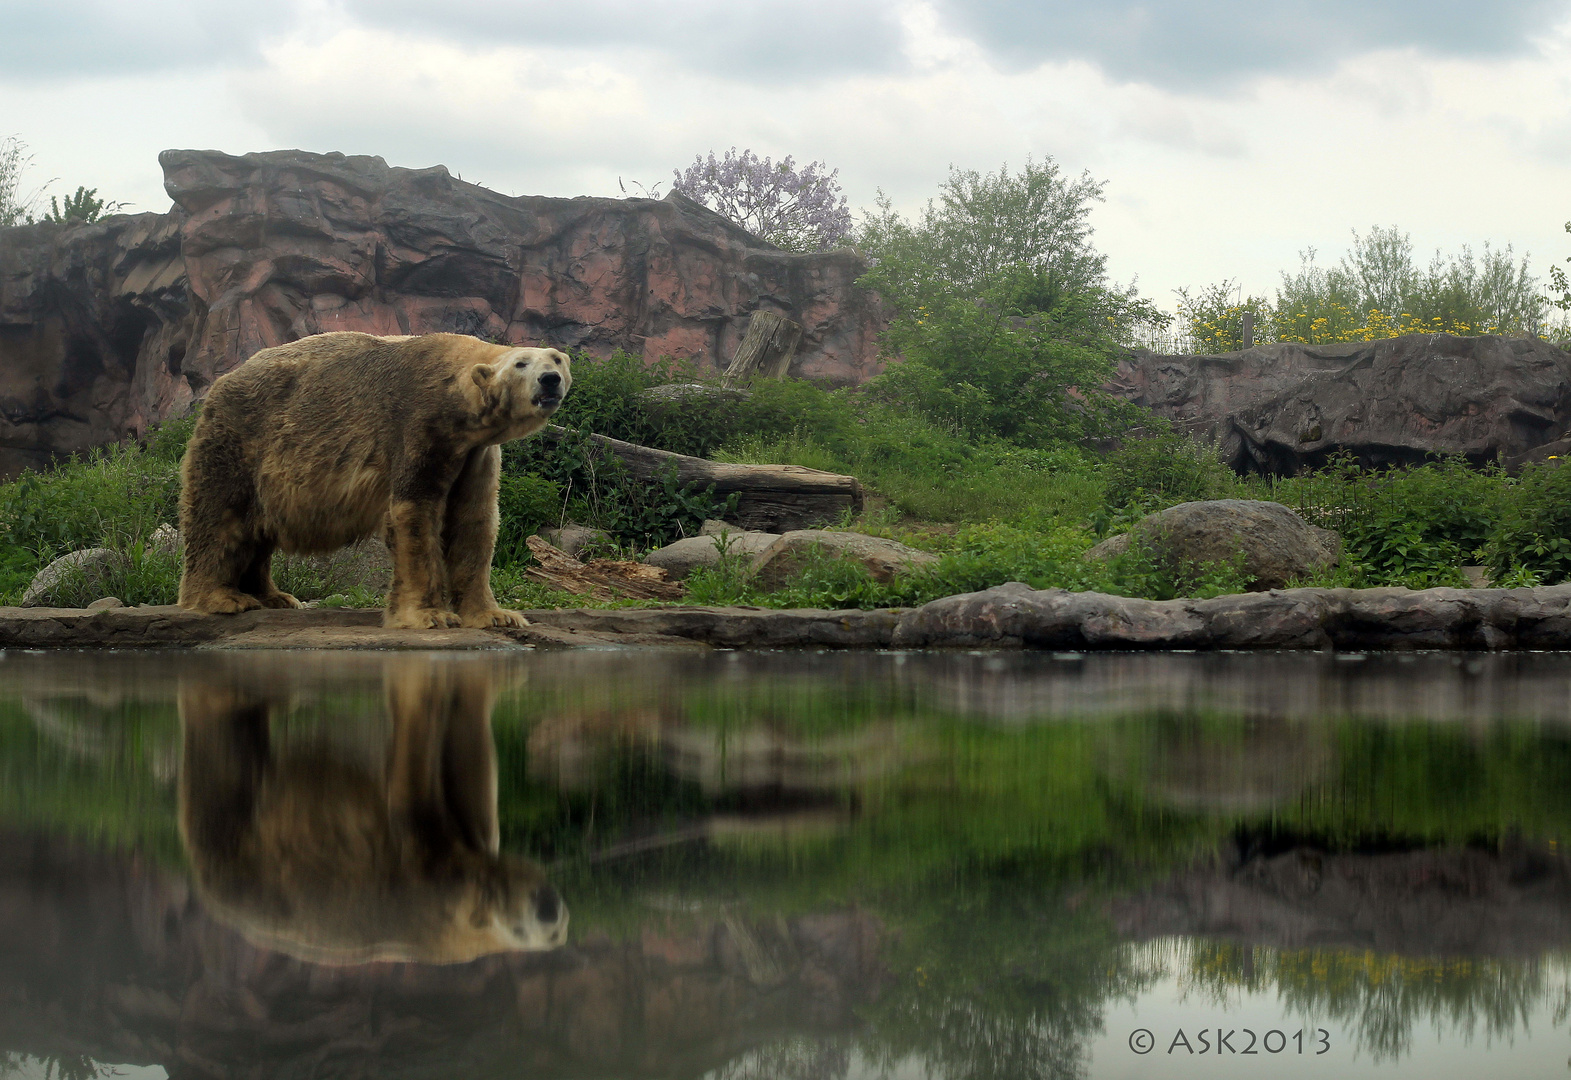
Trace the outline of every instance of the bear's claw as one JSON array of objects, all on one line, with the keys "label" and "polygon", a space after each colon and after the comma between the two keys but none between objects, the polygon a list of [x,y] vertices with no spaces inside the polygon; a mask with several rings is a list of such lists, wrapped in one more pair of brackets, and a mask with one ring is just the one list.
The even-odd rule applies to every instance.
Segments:
[{"label": "bear's claw", "polygon": [[434,608],[411,608],[396,613],[388,612],[384,617],[384,627],[398,629],[444,629],[461,625],[461,619],[456,613]]},{"label": "bear's claw", "polygon": [[524,627],[530,625],[527,619],[517,612],[499,608],[494,608],[487,611],[464,616],[462,623],[464,627],[479,628],[506,627]]}]

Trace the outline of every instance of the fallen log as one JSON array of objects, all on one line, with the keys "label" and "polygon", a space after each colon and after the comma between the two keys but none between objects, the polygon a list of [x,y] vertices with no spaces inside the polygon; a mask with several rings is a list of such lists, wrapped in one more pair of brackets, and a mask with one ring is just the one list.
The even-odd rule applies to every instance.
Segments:
[{"label": "fallen log", "polygon": [[666,570],[631,561],[598,559],[582,564],[538,536],[529,536],[525,542],[539,563],[524,570],[527,577],[577,595],[587,595],[603,601],[626,598],[634,599],[679,600],[685,589],[680,583],[668,581]]},{"label": "fallen log", "polygon": [[[588,435],[591,444],[601,452],[619,458],[635,478],[655,481],[674,466],[678,483],[713,485],[716,496],[738,495],[736,508],[723,514],[725,521],[748,530],[778,533],[839,523],[845,515],[859,513],[863,505],[862,485],[853,477],[790,465],[748,465],[721,463],[646,447],[599,435]],[[548,439],[563,439],[573,433],[553,425],[541,434]]]}]

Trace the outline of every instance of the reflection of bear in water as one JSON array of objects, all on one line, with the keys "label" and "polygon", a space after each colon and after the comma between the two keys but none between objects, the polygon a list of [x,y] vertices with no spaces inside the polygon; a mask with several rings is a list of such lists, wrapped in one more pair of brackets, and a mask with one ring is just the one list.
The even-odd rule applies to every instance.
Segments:
[{"label": "reflection of bear in water", "polygon": [[494,691],[491,673],[428,659],[398,658],[386,669],[387,702],[394,723],[383,776],[325,748],[274,744],[267,693],[232,681],[183,686],[179,700],[185,743],[180,782],[180,826],[207,907],[258,945],[324,964],[396,959],[453,964],[498,951],[554,948],[565,941],[568,912],[536,863],[499,853],[495,756],[489,723]]}]

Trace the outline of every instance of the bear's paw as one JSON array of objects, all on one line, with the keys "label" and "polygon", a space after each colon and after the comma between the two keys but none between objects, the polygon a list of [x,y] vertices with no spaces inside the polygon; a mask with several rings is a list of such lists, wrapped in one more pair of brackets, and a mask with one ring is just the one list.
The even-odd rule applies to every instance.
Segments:
[{"label": "bear's paw", "polygon": [[258,597],[263,607],[274,609],[296,609],[302,607],[301,602],[292,595],[275,589],[275,591]]},{"label": "bear's paw", "polygon": [[436,608],[416,608],[404,608],[398,612],[389,611],[384,616],[384,627],[394,629],[444,629],[461,625],[461,618],[454,612]]},{"label": "bear's paw", "polygon": [[469,614],[463,617],[462,626],[473,628],[524,627],[531,624],[519,612],[498,608],[493,608],[487,611]]}]

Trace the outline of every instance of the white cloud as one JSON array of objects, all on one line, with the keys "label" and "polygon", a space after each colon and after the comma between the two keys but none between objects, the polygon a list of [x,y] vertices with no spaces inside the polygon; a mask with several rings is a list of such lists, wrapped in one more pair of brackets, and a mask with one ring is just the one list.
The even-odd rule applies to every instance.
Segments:
[{"label": "white cloud", "polygon": [[[1117,278],[1140,276],[1144,291],[1167,305],[1174,287],[1234,278],[1255,292],[1269,291],[1307,245],[1334,261],[1352,229],[1394,223],[1411,231],[1418,250],[1489,240],[1533,251],[1538,268],[1569,253],[1561,225],[1571,213],[1571,24],[1537,34],[1531,48],[1502,56],[1448,57],[1421,43],[1318,59],[1319,67],[1284,76],[1259,72],[1226,96],[1110,77],[1095,53],[1004,65],[988,46],[955,36],[938,7],[909,0],[896,5],[854,4],[821,34],[889,10],[896,21],[878,31],[899,53],[859,66],[843,59],[792,78],[745,78],[675,32],[636,41],[625,31],[598,45],[563,21],[546,42],[478,20],[460,33],[433,33],[415,18],[359,22],[351,9],[310,5],[216,70],[0,83],[0,107],[37,152],[39,173],[161,210],[156,151],[172,145],[238,151],[289,148],[379,154],[393,164],[420,167],[441,163],[468,179],[511,193],[616,195],[618,177],[668,187],[673,169],[730,146],[836,166],[853,207],[870,205],[880,186],[909,212],[934,193],[950,165],[987,170],[1050,153],[1071,176],[1086,168],[1110,186],[1092,221]],[[723,32],[752,41],[764,22],[743,22]],[[629,15],[634,30],[653,17],[645,4]]]}]

